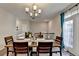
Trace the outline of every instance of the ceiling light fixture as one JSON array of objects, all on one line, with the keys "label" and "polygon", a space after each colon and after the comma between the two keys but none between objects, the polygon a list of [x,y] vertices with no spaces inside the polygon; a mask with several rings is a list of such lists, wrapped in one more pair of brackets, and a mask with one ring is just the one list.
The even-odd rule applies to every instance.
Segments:
[{"label": "ceiling light fixture", "polygon": [[31,8],[26,7],[28,8],[25,8],[26,13],[31,17],[33,18],[31,19],[35,19],[35,17],[36,17],[40,14],[42,10],[38,8],[36,4],[33,4],[32,6],[32,10],[29,9]]}]

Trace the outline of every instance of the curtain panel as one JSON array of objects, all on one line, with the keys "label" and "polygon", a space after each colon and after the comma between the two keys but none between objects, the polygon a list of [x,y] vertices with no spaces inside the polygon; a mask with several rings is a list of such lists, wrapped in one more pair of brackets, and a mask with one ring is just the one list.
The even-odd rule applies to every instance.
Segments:
[{"label": "curtain panel", "polygon": [[[61,23],[61,36],[63,39],[63,30],[64,18],[64,13],[61,13],[60,15],[61,19],[60,17]],[[61,47],[64,48],[64,42],[62,38],[62,43]]]}]

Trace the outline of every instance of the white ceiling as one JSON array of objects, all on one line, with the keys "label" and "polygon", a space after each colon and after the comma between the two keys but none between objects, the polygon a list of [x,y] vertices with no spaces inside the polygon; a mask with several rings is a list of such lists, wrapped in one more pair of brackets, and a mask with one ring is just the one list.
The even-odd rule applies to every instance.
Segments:
[{"label": "white ceiling", "polygon": [[[40,15],[34,20],[45,20],[52,19],[54,17],[52,16],[56,16],[54,15],[58,13],[70,5],[69,3],[40,3],[35,5],[39,5],[37,6],[42,9],[42,11],[41,15]],[[2,8],[7,11],[13,14],[21,19],[29,20],[33,20],[29,17],[31,16],[28,16],[25,12],[25,7],[30,7],[31,9],[32,3],[25,3],[27,4],[23,3],[25,4],[21,3],[0,3],[0,8]]]}]

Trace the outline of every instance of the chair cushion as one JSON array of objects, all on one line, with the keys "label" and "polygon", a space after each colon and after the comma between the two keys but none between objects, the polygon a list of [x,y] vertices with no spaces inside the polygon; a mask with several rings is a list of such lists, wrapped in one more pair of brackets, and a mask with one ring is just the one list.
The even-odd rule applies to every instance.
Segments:
[{"label": "chair cushion", "polygon": [[41,49],[46,50],[51,48],[49,47],[39,47],[39,49]]},{"label": "chair cushion", "polygon": [[27,50],[17,50],[14,52],[19,53],[27,53],[29,51]]},{"label": "chair cushion", "polygon": [[61,45],[57,43],[54,42],[53,45],[53,47],[60,47]]},{"label": "chair cushion", "polygon": [[51,51],[47,50],[40,50],[37,52],[42,53],[49,53]]}]

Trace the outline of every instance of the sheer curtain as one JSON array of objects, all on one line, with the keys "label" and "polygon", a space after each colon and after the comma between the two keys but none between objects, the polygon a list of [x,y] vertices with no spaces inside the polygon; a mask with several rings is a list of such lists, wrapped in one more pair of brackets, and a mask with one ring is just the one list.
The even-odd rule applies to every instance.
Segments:
[{"label": "sheer curtain", "polygon": [[70,21],[65,21],[64,24],[63,29],[63,33],[64,43],[65,47],[71,47],[72,49],[73,45],[73,20],[68,20]]}]

